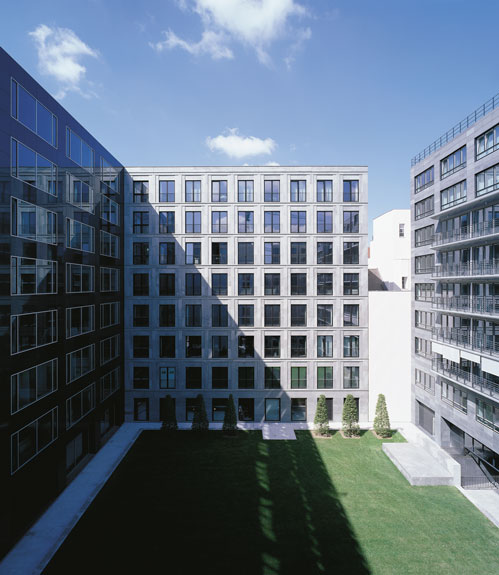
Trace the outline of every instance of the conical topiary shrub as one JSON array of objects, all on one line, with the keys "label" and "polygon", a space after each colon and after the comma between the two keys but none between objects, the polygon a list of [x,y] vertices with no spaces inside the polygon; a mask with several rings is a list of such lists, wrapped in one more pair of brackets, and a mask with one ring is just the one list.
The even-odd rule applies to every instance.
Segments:
[{"label": "conical topiary shrub", "polygon": [[356,403],[354,398],[350,393],[345,399],[343,407],[342,420],[342,428],[343,434],[347,437],[358,437],[360,434],[360,430],[358,422],[358,416]]},{"label": "conical topiary shrub", "polygon": [[237,420],[233,397],[232,395],[229,395],[227,406],[225,412],[223,424],[223,430],[224,434],[231,435],[235,435],[237,431]]},{"label": "conical topiary shrub", "polygon": [[390,422],[387,409],[385,397],[383,394],[379,394],[377,402],[374,423],[374,430],[377,435],[383,438],[387,438],[391,436]]},{"label": "conical topiary shrub", "polygon": [[314,420],[315,427],[317,432],[321,435],[328,435],[329,431],[329,418],[328,416],[326,399],[324,395],[320,395],[317,404],[316,412]]},{"label": "conical topiary shrub", "polygon": [[175,403],[173,399],[170,395],[166,395],[164,402],[164,416],[162,425],[162,429],[168,431],[174,431],[178,429],[175,410]]},{"label": "conical topiary shrub", "polygon": [[197,404],[192,423],[192,431],[204,432],[209,430],[209,424],[208,420],[203,396],[200,393],[197,397]]}]

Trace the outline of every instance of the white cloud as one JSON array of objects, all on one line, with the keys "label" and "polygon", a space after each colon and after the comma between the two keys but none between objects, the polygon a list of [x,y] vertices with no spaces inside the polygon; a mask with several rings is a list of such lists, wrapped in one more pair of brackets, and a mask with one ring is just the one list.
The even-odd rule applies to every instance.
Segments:
[{"label": "white cloud", "polygon": [[302,50],[304,43],[310,39],[312,35],[311,29],[309,27],[296,31],[296,39],[290,47],[288,55],[284,59],[287,69],[290,70],[296,58],[296,54]]},{"label": "white cloud", "polygon": [[42,24],[29,34],[33,39],[36,45],[38,54],[38,66],[41,73],[56,79],[60,85],[60,89],[56,97],[62,99],[70,91],[77,92],[86,97],[95,94],[83,89],[81,85],[85,78],[86,68],[80,61],[83,57],[89,56],[94,58],[98,57],[98,52],[86,45],[71,29],[52,27]]},{"label": "white cloud", "polygon": [[281,165],[277,162],[273,161],[270,161],[265,164],[267,166],[279,166]]},{"label": "white cloud", "polygon": [[[229,42],[238,42],[254,49],[260,62],[269,65],[271,61],[268,50],[273,42],[289,33],[290,27],[289,21],[293,17],[302,17],[308,14],[306,9],[294,0],[177,0],[177,5],[184,11],[189,9],[198,14],[202,21],[204,31],[201,40],[197,42],[190,42],[180,38],[170,30],[164,32],[166,39],[162,42],[149,44],[158,51],[165,49],[181,48],[194,55],[206,53],[215,59],[234,57],[229,46]],[[298,35],[302,34],[302,30],[297,30]],[[308,27],[308,32],[310,38],[311,31]]]},{"label": "white cloud", "polygon": [[237,129],[231,129],[224,135],[221,134],[215,137],[207,137],[206,144],[211,151],[224,153],[230,157],[238,159],[262,155],[269,155],[274,151],[277,146],[276,142],[270,138],[262,139],[252,136],[240,136]]}]

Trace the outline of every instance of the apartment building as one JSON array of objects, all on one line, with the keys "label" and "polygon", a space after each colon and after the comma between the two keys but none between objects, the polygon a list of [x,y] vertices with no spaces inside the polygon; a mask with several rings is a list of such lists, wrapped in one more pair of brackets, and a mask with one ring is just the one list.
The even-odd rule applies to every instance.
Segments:
[{"label": "apartment building", "polygon": [[4,51],[0,49],[0,279],[0,320],[2,375],[0,410],[0,477],[3,499],[0,509],[0,554],[4,551],[98,449],[123,419],[122,352],[123,299],[121,294],[123,241],[122,208],[123,168],[103,147]]},{"label": "apartment building", "polygon": [[413,420],[441,445],[459,451],[466,447],[495,468],[499,468],[499,98],[497,95],[437,140],[412,160],[411,177],[412,181],[411,200],[413,232],[412,243],[412,266],[414,297],[412,306],[413,320]]},{"label": "apartment building", "polygon": [[125,416],[127,420],[160,420],[165,394],[174,397],[178,422],[191,421],[199,392],[203,394],[210,422],[222,421],[229,394],[233,395],[240,422],[312,421],[320,393],[326,396],[331,420],[341,422],[343,399],[350,393],[357,397],[360,421],[368,420],[367,168],[320,166],[321,167],[183,167],[127,168],[131,179],[125,187]]}]

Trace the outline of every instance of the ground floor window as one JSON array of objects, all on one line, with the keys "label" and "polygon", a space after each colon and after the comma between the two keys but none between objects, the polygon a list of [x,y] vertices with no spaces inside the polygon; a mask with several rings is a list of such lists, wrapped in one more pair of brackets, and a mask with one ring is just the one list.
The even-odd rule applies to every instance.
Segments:
[{"label": "ground floor window", "polygon": [[228,400],[225,398],[217,398],[212,400],[212,421],[217,422],[224,422],[225,413],[227,406]]},{"label": "ground floor window", "polygon": [[239,421],[254,421],[254,398],[240,398],[238,402],[238,415]]},{"label": "ground floor window", "polygon": [[69,472],[76,467],[83,457],[85,453],[84,447],[83,434],[79,433],[73,440],[69,441],[66,445],[66,472],[70,473]]},{"label": "ground floor window", "polygon": [[192,422],[194,418],[194,415],[198,407],[198,402],[197,398],[187,398],[186,401],[186,421],[188,421]]},{"label": "ground floor window", "polygon": [[134,421],[149,421],[149,398],[134,398]]},{"label": "ground floor window", "polygon": [[[159,407],[160,421],[164,421],[166,418],[166,410],[167,406],[166,401],[166,397],[162,398],[160,398],[159,403]],[[175,411],[176,401],[175,403],[175,398],[170,398],[173,403],[173,413],[177,413]]]},{"label": "ground floor window", "polygon": [[307,417],[307,402],[305,398],[291,398],[291,421],[306,421]]},{"label": "ground floor window", "polygon": [[[328,416],[328,420],[331,421],[333,420],[333,399],[331,398],[326,398],[326,403]],[[317,402],[319,401],[319,397],[317,397]]]},{"label": "ground floor window", "polygon": [[280,421],[280,399],[268,398],[265,401],[265,421]]},{"label": "ground floor window", "polygon": [[417,412],[417,419],[419,426],[429,433],[430,435],[434,435],[434,421],[435,415],[434,411],[430,409],[420,402],[418,401],[416,402]]}]

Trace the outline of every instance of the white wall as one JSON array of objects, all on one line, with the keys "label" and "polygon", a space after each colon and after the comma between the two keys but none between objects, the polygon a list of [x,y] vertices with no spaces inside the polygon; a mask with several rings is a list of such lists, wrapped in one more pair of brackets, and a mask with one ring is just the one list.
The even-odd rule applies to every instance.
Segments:
[{"label": "white wall", "polygon": [[411,291],[369,291],[369,419],[373,422],[378,394],[383,393],[386,398],[390,422],[406,422],[411,421]]}]

